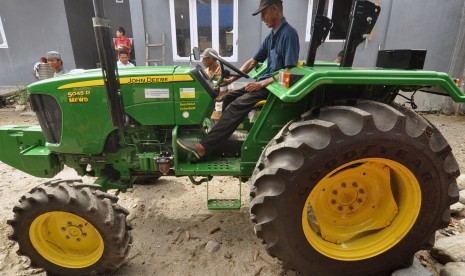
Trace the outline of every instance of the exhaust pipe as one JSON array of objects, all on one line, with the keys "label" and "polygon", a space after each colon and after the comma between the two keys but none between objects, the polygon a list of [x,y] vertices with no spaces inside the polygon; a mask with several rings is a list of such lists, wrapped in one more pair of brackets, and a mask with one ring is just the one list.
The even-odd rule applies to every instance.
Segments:
[{"label": "exhaust pipe", "polygon": [[123,112],[120,87],[117,68],[116,65],[116,57],[112,45],[112,40],[110,24],[110,20],[106,18],[102,0],[93,0],[95,16],[93,19],[93,24],[98,50],[98,51],[107,97],[109,104],[110,115],[114,126],[121,130],[122,130],[124,122],[123,117]]},{"label": "exhaust pipe", "polygon": [[326,0],[319,0],[317,4],[317,12],[313,24],[311,32],[311,40],[309,46],[306,63],[306,66],[310,66],[310,67],[314,65],[317,49],[326,39],[327,36],[333,25],[332,20],[324,16],[324,9],[326,4]]}]

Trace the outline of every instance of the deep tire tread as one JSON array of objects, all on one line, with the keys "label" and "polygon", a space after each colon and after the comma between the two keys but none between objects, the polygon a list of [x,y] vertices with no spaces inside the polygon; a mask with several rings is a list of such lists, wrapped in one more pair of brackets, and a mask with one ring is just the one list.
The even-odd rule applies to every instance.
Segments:
[{"label": "deep tire tread", "polygon": [[[9,238],[19,244],[18,254],[30,257],[32,267],[44,268],[49,275],[80,275],[111,274],[122,264],[129,251],[132,238],[130,230],[130,225],[126,218],[128,211],[117,204],[117,197],[99,191],[97,185],[86,185],[81,182],[55,180],[43,184],[33,189],[27,194],[21,198],[20,203],[13,208],[14,216],[8,223],[14,229]],[[99,261],[88,267],[77,269],[71,269],[59,266],[44,259],[34,248],[30,242],[28,231],[30,225],[37,216],[52,211],[61,211],[73,213],[84,218],[97,228],[104,241],[104,253]]]},{"label": "deep tire tread", "polygon": [[[448,205],[458,201],[458,191],[455,179],[459,174],[459,167],[452,154],[450,146],[438,130],[426,120],[411,110],[394,103],[390,105],[361,99],[352,106],[336,106],[322,107],[318,110],[313,110],[304,114],[299,118],[288,124],[270,141],[260,157],[252,176],[251,201],[251,218],[254,223],[257,237],[267,244],[267,250],[269,254],[283,261],[283,265],[288,268],[294,269],[305,275],[313,268],[299,262],[298,258],[288,258],[290,249],[280,245],[288,242],[284,240],[280,241],[277,232],[282,231],[279,225],[286,227],[278,217],[270,216],[278,204],[278,198],[282,192],[280,186],[266,179],[281,178],[289,180],[287,185],[292,185],[292,173],[305,170],[305,164],[296,162],[296,155],[292,150],[297,150],[305,158],[311,158],[314,153],[323,150],[330,144],[342,142],[365,131],[365,135],[375,134],[395,137],[399,137],[403,135],[426,142],[425,149],[440,156],[443,165],[442,170],[443,175],[447,175],[449,181],[440,183],[443,194],[437,194],[441,199],[441,207],[443,211],[435,220],[435,224],[428,230],[434,235],[435,230],[448,226],[450,215]],[[389,273],[394,264],[376,271],[362,273],[358,275],[379,274]],[[433,244],[428,237],[415,251],[424,248],[431,248]],[[325,271],[311,271],[317,275],[332,275],[337,272]],[[294,160],[293,164],[280,164],[283,158]],[[398,260],[397,267],[405,265],[410,260]],[[307,137],[318,138],[313,140]]]},{"label": "deep tire tread", "polygon": [[88,206],[87,210],[90,212],[97,212],[98,210],[98,204],[97,199],[93,196],[91,191],[90,188],[86,187],[81,190],[81,193],[87,198],[89,203]]},{"label": "deep tire tread", "polygon": [[104,205],[104,209],[106,209],[106,216],[104,222],[106,226],[113,227],[114,225],[114,214],[111,202],[108,198],[104,198],[102,201],[103,205]]}]

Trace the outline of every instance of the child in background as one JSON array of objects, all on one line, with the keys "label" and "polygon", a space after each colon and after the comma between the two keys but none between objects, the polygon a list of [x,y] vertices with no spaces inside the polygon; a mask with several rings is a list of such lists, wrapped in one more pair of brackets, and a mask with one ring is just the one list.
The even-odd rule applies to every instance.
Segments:
[{"label": "child in background", "polygon": [[[128,54],[128,56],[130,56],[132,48],[130,40],[125,35],[125,29],[122,27],[118,27],[116,34],[117,38],[114,41],[114,48],[118,53],[119,55],[119,51],[123,50],[127,52]],[[118,58],[119,60],[119,56],[118,54]]]}]

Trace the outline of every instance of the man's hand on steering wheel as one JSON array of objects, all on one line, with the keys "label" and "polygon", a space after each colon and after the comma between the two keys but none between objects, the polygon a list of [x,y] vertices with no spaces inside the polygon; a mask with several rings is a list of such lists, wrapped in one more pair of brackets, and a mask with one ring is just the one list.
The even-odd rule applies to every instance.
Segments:
[{"label": "man's hand on steering wheel", "polygon": [[226,86],[232,83],[238,79],[238,78],[233,76],[228,78],[223,78],[223,81],[218,85],[222,87],[225,86]]},{"label": "man's hand on steering wheel", "polygon": [[[248,78],[250,78],[247,74],[243,72],[238,68],[233,65],[222,58],[214,54],[210,53],[210,56],[214,58],[216,60],[220,62],[220,64],[222,71],[222,75],[224,78],[225,80],[228,76],[237,77],[233,80],[235,80],[241,77]],[[233,74],[235,75],[229,73],[226,76],[226,72],[224,69],[225,66],[233,71],[237,74]]]}]

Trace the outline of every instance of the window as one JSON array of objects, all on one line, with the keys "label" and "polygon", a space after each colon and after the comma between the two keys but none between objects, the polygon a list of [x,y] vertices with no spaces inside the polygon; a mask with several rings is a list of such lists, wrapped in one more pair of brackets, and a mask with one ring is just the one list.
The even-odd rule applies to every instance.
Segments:
[{"label": "window", "polygon": [[173,53],[173,61],[188,61],[193,47],[199,47],[201,52],[207,48],[215,48],[223,58],[228,61],[237,61],[237,48],[235,44],[237,37],[238,0],[170,0],[171,25],[173,49],[177,49]]},{"label": "window", "polygon": [[0,48],[8,48],[8,45],[6,39],[4,30],[3,25],[2,19],[0,16]]},{"label": "window", "polygon": [[[352,4],[352,0],[327,0],[326,3],[324,15],[332,19],[333,23],[333,28],[332,28],[326,41],[341,41],[345,40],[350,19],[349,18],[351,8]],[[311,34],[311,29],[316,12],[318,0],[309,0],[309,5],[307,17],[306,41],[310,41]]]}]

